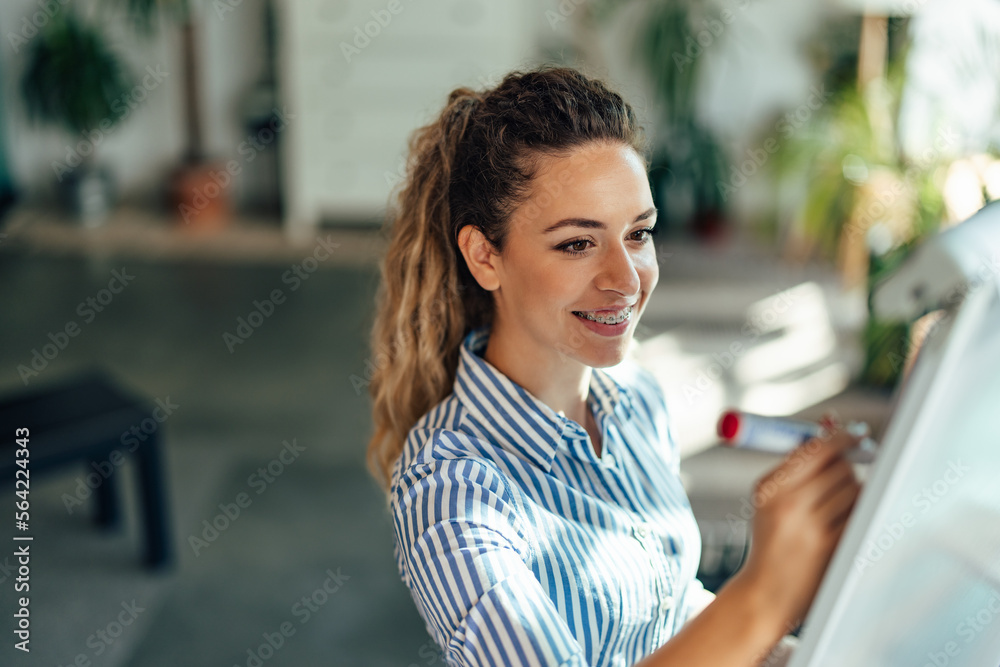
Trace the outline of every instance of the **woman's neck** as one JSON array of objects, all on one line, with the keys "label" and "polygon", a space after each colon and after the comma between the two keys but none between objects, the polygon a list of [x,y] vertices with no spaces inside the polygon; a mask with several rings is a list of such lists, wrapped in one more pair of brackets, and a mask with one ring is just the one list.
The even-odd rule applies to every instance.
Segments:
[{"label": "woman's neck", "polygon": [[508,333],[499,323],[494,323],[483,358],[514,382],[518,384],[553,410],[578,423],[589,432],[594,421],[587,404],[592,373],[591,367],[571,359],[553,349],[541,349],[537,343],[527,338],[523,330]]}]

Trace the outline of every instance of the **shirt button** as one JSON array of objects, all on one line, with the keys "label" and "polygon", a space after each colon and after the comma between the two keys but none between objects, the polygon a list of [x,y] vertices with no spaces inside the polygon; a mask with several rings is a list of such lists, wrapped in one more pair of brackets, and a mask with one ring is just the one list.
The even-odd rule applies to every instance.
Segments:
[{"label": "shirt button", "polygon": [[626,663],[623,654],[616,654],[613,658],[611,664],[615,667],[625,667]]},{"label": "shirt button", "polygon": [[642,539],[646,537],[649,531],[646,524],[637,524],[633,529],[633,533],[637,538]]},{"label": "shirt button", "polygon": [[661,612],[666,612],[673,608],[674,604],[674,600],[673,597],[668,595],[661,598],[659,607]]}]

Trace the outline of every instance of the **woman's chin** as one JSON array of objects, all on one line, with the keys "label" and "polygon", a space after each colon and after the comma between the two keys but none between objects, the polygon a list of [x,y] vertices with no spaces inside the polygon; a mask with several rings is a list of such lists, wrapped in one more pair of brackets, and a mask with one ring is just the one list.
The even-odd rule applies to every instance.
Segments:
[{"label": "woman's chin", "polygon": [[607,343],[603,345],[596,345],[590,346],[585,350],[581,350],[581,362],[593,368],[604,368],[617,365],[623,361],[627,355],[628,346],[626,341],[616,341]]}]

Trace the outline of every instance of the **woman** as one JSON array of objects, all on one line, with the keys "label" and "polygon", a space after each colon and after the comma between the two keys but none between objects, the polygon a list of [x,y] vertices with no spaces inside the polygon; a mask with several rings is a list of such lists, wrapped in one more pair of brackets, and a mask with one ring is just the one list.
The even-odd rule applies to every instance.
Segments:
[{"label": "woman", "polygon": [[839,454],[857,441],[842,433],[806,444],[757,484],[752,547],[746,564],[713,598],[695,577],[702,545],[679,475],[679,458],[662,392],[649,372],[626,359],[635,326],[659,277],[652,235],[657,217],[647,179],[646,148],[632,109],[617,94],[573,69],[544,67],[510,74],[493,90],[456,89],[438,119],[415,132],[384,271],[371,347],[381,360],[370,383],[376,429],[368,449],[370,468],[386,489],[395,527],[398,570],[429,630],[451,664],[748,666],[758,664],[806,612],[859,491],[850,464]]}]

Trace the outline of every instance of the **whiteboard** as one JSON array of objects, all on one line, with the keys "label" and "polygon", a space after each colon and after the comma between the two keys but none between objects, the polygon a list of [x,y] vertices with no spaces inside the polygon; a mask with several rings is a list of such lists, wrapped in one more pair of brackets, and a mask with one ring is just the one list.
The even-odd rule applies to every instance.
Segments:
[{"label": "whiteboard", "polygon": [[788,667],[863,665],[867,667],[995,667],[1000,664],[1000,384],[1000,282],[994,277],[970,292],[956,312],[945,317],[925,341],[909,377],[897,393],[896,404],[877,460],[873,463],[854,510],[804,624]]}]

